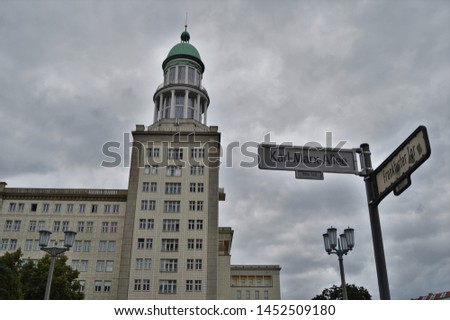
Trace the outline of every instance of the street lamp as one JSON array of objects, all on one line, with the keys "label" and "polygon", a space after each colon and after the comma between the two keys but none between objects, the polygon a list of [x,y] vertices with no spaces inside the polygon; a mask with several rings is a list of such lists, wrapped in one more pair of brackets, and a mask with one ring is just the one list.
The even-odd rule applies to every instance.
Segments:
[{"label": "street lamp", "polygon": [[333,253],[338,256],[340,270],[342,290],[343,294],[343,299],[348,300],[346,284],[344,270],[343,259],[343,255],[346,255],[349,251],[353,249],[354,245],[354,229],[350,228],[345,229],[343,234],[340,234],[339,239],[337,239],[337,229],[332,227],[327,229],[327,233],[323,234],[323,238],[324,242],[325,250],[329,255]]},{"label": "street lamp", "polygon": [[47,247],[50,238],[51,232],[46,230],[39,231],[40,235],[39,240],[39,244],[40,248],[51,256],[51,261],[47,281],[44,300],[49,300],[51,286],[54,268],[55,260],[57,256],[62,254],[70,249],[74,243],[76,232],[72,231],[65,231],[64,242],[64,247],[57,247],[55,246],[51,247]]}]

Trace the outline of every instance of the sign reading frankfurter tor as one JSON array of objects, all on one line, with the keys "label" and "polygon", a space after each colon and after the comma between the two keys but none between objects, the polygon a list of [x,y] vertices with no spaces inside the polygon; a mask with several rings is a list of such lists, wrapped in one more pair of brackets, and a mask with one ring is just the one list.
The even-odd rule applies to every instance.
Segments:
[{"label": "sign reading frankfurter tor", "polygon": [[319,147],[264,144],[258,144],[259,165],[259,169],[278,170],[307,171],[314,171],[334,173],[345,173],[358,174],[358,169],[356,157],[356,150],[350,149],[318,148]]},{"label": "sign reading frankfurter tor", "polygon": [[426,127],[420,126],[373,172],[376,184],[377,197],[376,201],[380,201],[389,193],[393,190],[396,195],[398,195],[411,185],[410,175],[414,171],[424,162],[428,159],[431,153],[431,150]]}]

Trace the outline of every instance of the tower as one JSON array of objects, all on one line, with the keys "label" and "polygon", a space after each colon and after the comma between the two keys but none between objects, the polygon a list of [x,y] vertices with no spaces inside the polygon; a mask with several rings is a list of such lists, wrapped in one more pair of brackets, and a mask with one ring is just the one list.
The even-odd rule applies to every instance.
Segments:
[{"label": "tower", "polygon": [[202,78],[205,68],[198,51],[189,41],[190,36],[186,29],[181,35],[181,42],[172,47],[162,65],[164,80],[154,93],[154,120],[151,126],[137,125],[133,135],[133,145],[122,247],[118,294],[118,299],[217,299],[218,285],[218,201],[225,198],[218,188],[220,145],[220,134],[215,126],[207,127],[207,111],[210,100],[207,92],[202,86]]}]

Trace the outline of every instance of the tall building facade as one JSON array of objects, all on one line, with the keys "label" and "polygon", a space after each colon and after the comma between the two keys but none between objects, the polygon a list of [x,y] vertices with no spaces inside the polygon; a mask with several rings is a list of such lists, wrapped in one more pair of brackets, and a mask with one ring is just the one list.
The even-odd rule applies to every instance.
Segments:
[{"label": "tall building facade", "polygon": [[52,231],[52,243],[60,244],[66,230],[77,231],[75,246],[67,254],[72,268],[79,270],[83,290],[87,299],[280,299],[279,266],[231,266],[230,253],[233,232],[231,228],[219,228],[219,201],[225,200],[225,192],[219,187],[220,133],[217,126],[207,126],[207,117],[210,99],[202,83],[205,67],[197,50],[190,42],[190,36],[186,29],[181,35],[181,41],[170,50],[162,65],[164,80],[154,94],[154,118],[151,126],[137,125],[133,135],[133,143],[128,190],[7,188],[5,182],[0,182],[0,226],[2,226],[0,252],[13,251],[20,247],[27,258],[38,259],[43,255],[38,246],[38,231],[44,229]]}]

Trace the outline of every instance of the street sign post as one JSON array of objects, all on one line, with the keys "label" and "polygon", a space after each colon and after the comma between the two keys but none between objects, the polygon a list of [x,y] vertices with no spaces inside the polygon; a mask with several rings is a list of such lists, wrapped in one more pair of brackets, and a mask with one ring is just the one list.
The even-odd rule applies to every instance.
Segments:
[{"label": "street sign post", "polygon": [[[390,294],[378,207],[379,202],[392,191],[398,196],[411,185],[411,174],[424,162],[430,157],[431,151],[427,131],[424,126],[419,126],[381,165],[373,171],[371,160],[371,154],[368,143],[361,144],[359,149],[346,149],[318,148],[307,146],[301,146],[266,144],[258,145],[259,168],[269,170],[293,170],[297,179],[323,180],[323,172],[354,174],[364,177],[371,226],[375,260],[380,296],[381,300],[390,300]],[[361,171],[358,171],[356,153],[360,153],[360,163]]]},{"label": "street sign post", "polygon": [[345,173],[358,174],[358,170],[356,156],[356,149],[344,149],[322,148],[303,146],[277,145],[270,144],[260,144],[258,148],[259,160],[259,169],[275,170],[313,171],[336,173]]},{"label": "street sign post", "polygon": [[428,159],[431,153],[426,127],[420,126],[373,172],[375,188],[375,192],[373,201],[378,203],[393,190],[395,195],[399,195],[411,185],[411,174],[423,163]]}]

